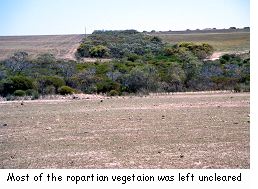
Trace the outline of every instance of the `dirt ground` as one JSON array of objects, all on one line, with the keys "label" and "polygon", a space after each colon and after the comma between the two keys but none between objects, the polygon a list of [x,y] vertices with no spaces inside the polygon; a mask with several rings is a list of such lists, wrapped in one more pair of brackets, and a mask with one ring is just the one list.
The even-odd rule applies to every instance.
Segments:
[{"label": "dirt ground", "polygon": [[154,95],[139,97],[118,97],[97,99],[46,101],[25,101],[22,106],[20,102],[0,102],[0,168],[198,168],[250,168],[250,120],[249,116],[250,110],[250,93],[192,93],[186,94],[182,93],[171,95]]}]

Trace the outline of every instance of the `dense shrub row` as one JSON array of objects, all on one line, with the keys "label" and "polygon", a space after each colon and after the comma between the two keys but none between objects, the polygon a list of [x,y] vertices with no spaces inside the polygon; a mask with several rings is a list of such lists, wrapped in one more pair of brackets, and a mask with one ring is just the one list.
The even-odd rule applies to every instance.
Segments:
[{"label": "dense shrub row", "polygon": [[[18,52],[8,59],[0,62],[0,96],[31,96],[35,100],[39,95],[56,94],[71,94],[75,92],[96,93],[105,93],[111,96],[132,93],[165,92],[187,91],[210,90],[224,90],[249,91],[250,85],[250,62],[249,53],[244,56],[227,54],[215,61],[206,61],[202,60],[213,52],[213,48],[207,44],[181,43],[170,46],[162,43],[159,38],[154,38],[150,36],[146,36],[134,30],[128,30],[119,32],[113,31],[104,32],[102,31],[97,31],[92,36],[87,38],[86,41],[95,38],[99,39],[98,43],[93,39],[94,45],[89,52],[100,57],[108,56],[117,57],[115,52],[121,55],[121,58],[106,62],[83,63],[74,61],[56,60],[54,56],[50,54],[43,54],[34,59],[29,59],[27,52]],[[121,53],[119,49],[124,47],[119,47],[118,51],[111,51],[111,45],[129,45],[130,52],[125,54]],[[139,42],[141,49],[136,50],[135,41]],[[111,42],[119,39],[120,39],[122,44]],[[108,54],[103,53],[108,47]],[[141,43],[139,41],[143,38],[146,40]],[[105,39],[107,35],[109,42]],[[88,45],[86,42],[81,45]],[[122,38],[127,35],[126,39]]]},{"label": "dense shrub row", "polygon": [[86,38],[84,40],[80,46],[77,51],[79,56],[81,57],[114,58],[120,58],[128,56],[143,55],[149,53],[155,53],[155,54],[159,53],[163,46],[162,41],[157,37],[148,36],[138,32],[135,30],[127,30],[123,31],[97,31],[93,32],[93,34]]}]

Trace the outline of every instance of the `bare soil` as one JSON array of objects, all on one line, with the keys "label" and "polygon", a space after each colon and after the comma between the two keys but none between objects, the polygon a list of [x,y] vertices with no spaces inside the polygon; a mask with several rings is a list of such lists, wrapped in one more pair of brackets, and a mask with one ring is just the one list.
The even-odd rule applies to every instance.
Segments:
[{"label": "bare soil", "polygon": [[79,100],[45,100],[17,102],[0,102],[0,168],[7,168],[195,168],[199,169],[212,168],[250,168],[250,93],[180,93],[172,95],[152,95],[140,97],[112,97],[94,98]]}]

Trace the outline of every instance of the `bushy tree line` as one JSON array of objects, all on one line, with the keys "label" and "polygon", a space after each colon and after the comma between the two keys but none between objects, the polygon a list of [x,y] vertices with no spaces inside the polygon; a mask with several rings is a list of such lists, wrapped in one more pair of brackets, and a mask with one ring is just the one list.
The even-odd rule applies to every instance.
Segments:
[{"label": "bushy tree line", "polygon": [[[56,60],[52,55],[48,54],[41,55],[35,59],[31,60],[26,53],[17,53],[12,57],[0,63],[0,96],[22,96],[27,95],[36,98],[40,95],[55,94],[70,94],[75,92],[94,93],[105,93],[109,95],[119,95],[131,93],[166,92],[209,90],[224,90],[249,91],[250,81],[250,60],[248,56],[243,57],[236,55],[224,55],[219,60],[213,61],[203,61],[193,50],[178,45],[166,48],[160,55],[153,55],[147,54],[142,56],[138,56],[137,59],[121,59],[108,62],[81,63],[73,61]],[[19,69],[13,69],[15,64]],[[24,56],[22,57],[14,57],[16,56]]]},{"label": "bushy tree line", "polygon": [[77,54],[81,57],[85,57],[108,58],[121,58],[129,56],[142,55],[149,53],[155,53],[155,54],[159,53],[163,46],[162,41],[157,37],[149,36],[139,32],[135,30],[126,30],[122,31],[94,31],[93,34],[85,38],[77,50]]},{"label": "bushy tree line", "polygon": [[226,89],[238,91],[249,91],[250,81],[250,61],[249,54],[244,55],[231,55],[227,54],[215,61],[205,61],[206,58],[213,53],[213,48],[208,44],[200,44],[183,42],[173,45],[164,44],[158,37],[149,36],[134,30],[127,30],[123,31],[96,31],[88,37],[84,39],[78,50],[79,56],[104,58],[105,57],[114,58],[111,62],[104,62],[85,63],[73,61],[57,60],[52,54],[43,54],[31,60],[26,52],[17,52],[12,57],[0,62],[0,96],[22,96],[27,95],[36,98],[40,95],[57,94],[70,94],[75,92],[94,93],[105,93],[109,95],[120,95],[130,93],[167,92],[186,91],[209,90],[222,90]]}]

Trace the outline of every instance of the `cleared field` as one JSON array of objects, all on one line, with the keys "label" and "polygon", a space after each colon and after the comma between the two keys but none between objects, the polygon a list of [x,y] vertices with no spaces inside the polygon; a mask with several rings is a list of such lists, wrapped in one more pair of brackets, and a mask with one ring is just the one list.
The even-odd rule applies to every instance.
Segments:
[{"label": "cleared field", "polygon": [[[75,59],[74,54],[84,36],[85,35],[51,35],[47,36],[0,36],[0,60],[10,57],[14,52],[20,51],[24,51],[28,52],[31,57],[35,57],[36,55],[46,53],[50,53],[54,54],[57,58],[66,59]],[[173,44],[183,41],[190,41],[199,43],[203,43],[203,42],[211,44],[215,49],[215,51],[223,52],[241,52],[250,50],[250,32],[229,32],[225,31],[216,33],[207,33],[200,31],[200,33],[160,33],[150,34],[152,35],[156,35],[162,38],[166,42]],[[88,59],[87,61],[94,61],[94,59]]]},{"label": "cleared field", "polygon": [[23,106],[18,102],[5,102],[0,104],[0,168],[250,168],[250,128],[249,117],[250,97],[249,93],[198,93],[196,94],[182,94],[139,97],[123,97],[83,100],[76,100],[25,102]]},{"label": "cleared field", "polygon": [[74,53],[75,53],[78,46],[84,36],[84,35],[45,35],[40,36],[9,36],[3,37],[5,36],[0,36],[0,60],[2,60],[11,56],[14,52],[21,51],[25,51],[29,53],[32,57],[34,57],[39,54],[47,53],[51,53],[55,55],[57,58],[70,59],[74,59]]},{"label": "cleared field", "polygon": [[234,52],[249,51],[250,49],[250,32],[228,32],[230,33],[224,32],[226,33],[201,33],[181,34],[155,34],[167,42],[173,44],[184,41],[188,42],[207,43],[211,45],[215,48],[215,51],[230,52]]}]

